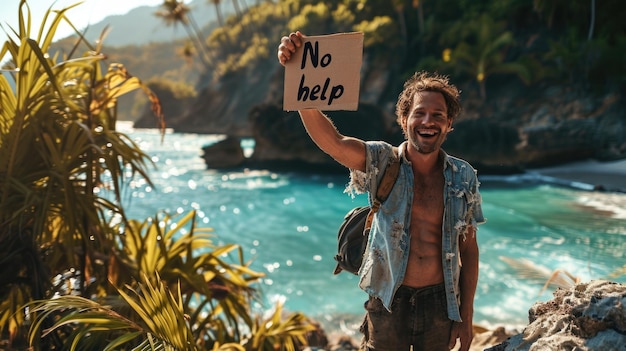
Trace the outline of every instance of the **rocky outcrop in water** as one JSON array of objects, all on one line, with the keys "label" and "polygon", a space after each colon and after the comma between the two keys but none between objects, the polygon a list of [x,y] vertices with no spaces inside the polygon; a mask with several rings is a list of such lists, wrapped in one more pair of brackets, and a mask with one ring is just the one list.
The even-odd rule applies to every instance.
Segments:
[{"label": "rocky outcrop in water", "polygon": [[[241,162],[235,165],[230,162],[227,168],[240,167],[270,169],[280,171],[296,171],[330,173],[343,172],[347,170],[318,148],[306,133],[299,116],[296,112],[285,112],[280,107],[273,104],[262,104],[257,106],[250,111],[250,122],[252,127],[251,136],[255,141],[254,153],[247,159],[239,159]],[[402,135],[398,128],[393,128],[387,125],[382,113],[376,106],[363,104],[358,111],[335,111],[330,113],[337,128],[348,135],[354,136],[367,140],[389,140],[398,144],[402,139]],[[224,145],[219,143],[202,148],[208,168],[217,168],[219,157],[226,157]],[[230,140],[228,149],[233,153],[240,154],[236,147],[242,148]],[[233,156],[230,161],[238,159]]]},{"label": "rocky outcrop in water", "polygon": [[554,299],[533,305],[529,311],[529,324],[521,333],[511,337],[502,343],[484,351],[514,351],[573,350],[586,351],[626,351],[626,285],[600,280],[590,282],[578,284],[569,289],[558,289],[554,294]]},{"label": "rocky outcrop in water", "polygon": [[210,146],[210,150],[202,155],[208,168],[217,169],[225,169],[238,168],[244,163],[245,159],[244,153],[239,138],[229,136],[222,140]]}]

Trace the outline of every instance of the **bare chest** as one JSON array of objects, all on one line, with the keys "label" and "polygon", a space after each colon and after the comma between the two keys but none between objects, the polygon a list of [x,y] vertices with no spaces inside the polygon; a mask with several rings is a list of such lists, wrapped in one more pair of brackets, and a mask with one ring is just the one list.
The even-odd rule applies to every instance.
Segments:
[{"label": "bare chest", "polygon": [[427,177],[422,177],[416,176],[414,180],[413,197],[413,205],[414,209],[422,210],[434,213],[443,213],[443,196],[444,180],[443,175],[441,173]]},{"label": "bare chest", "polygon": [[443,175],[426,178],[419,178],[414,179],[413,201],[411,209],[410,240],[409,255],[406,274],[403,283],[410,286],[420,287],[439,283],[443,281],[443,272],[441,266],[441,246],[442,238],[441,234],[444,208],[443,191],[444,184]]}]

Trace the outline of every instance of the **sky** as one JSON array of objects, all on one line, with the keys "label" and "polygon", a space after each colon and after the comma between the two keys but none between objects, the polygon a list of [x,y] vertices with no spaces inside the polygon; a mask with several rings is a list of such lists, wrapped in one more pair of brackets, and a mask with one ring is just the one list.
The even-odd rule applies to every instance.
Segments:
[{"label": "sky", "polygon": [[[83,0],[81,4],[65,13],[70,20],[77,28],[82,29],[88,25],[97,23],[109,15],[118,15],[127,13],[132,9],[141,6],[156,6],[162,4],[164,0]],[[81,1],[79,0],[26,0],[31,12],[31,21],[34,27],[40,24],[46,11],[52,6],[52,9],[63,9]],[[17,29],[18,19],[18,11],[20,0],[2,0],[0,15],[0,23],[8,32],[7,24]],[[60,25],[57,31],[57,38],[62,38],[74,33],[70,27],[65,25]],[[0,43],[5,41],[4,34],[0,29]]]}]

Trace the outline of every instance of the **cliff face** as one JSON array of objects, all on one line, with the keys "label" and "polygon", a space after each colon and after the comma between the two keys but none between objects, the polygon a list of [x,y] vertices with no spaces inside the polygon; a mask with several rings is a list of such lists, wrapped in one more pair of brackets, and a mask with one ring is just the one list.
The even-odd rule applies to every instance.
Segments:
[{"label": "cliff face", "polygon": [[[546,83],[525,86],[516,77],[487,81],[487,99],[479,98],[478,87],[472,82],[459,82],[451,79],[461,90],[464,109],[444,147],[448,153],[466,159],[483,173],[511,173],[530,167],[538,167],[591,158],[602,160],[626,158],[626,118],[623,113],[626,103],[619,89],[591,92],[575,86],[553,86]],[[234,137],[252,137],[256,140],[255,152],[251,159],[245,160],[240,166],[262,167],[273,166],[298,169],[307,165],[329,169],[337,169],[336,162],[320,152],[307,137],[296,113],[282,112],[283,78],[284,68],[269,58],[254,66],[226,77],[218,83],[210,85],[201,92],[198,98],[173,115],[166,115],[167,126],[181,132],[224,134]],[[366,139],[379,139],[397,143],[403,139],[395,120],[395,100],[404,82],[393,69],[380,69],[394,66],[380,62],[373,64],[364,59],[361,82],[361,103],[358,112],[329,112],[341,133]]]}]

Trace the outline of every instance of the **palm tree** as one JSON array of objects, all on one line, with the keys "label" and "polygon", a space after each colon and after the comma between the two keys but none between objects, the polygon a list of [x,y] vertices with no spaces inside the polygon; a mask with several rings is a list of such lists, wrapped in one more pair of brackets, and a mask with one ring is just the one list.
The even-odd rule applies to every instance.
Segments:
[{"label": "palm tree", "polygon": [[216,14],[218,21],[220,27],[223,27],[224,23],[223,19],[223,15],[222,15],[220,6],[221,4],[221,0],[208,0],[209,2],[213,4],[215,8]]},{"label": "palm tree", "polygon": [[197,51],[200,55],[201,60],[207,69],[211,68],[212,62],[205,43],[205,39],[202,38],[201,32],[196,22],[192,17],[190,8],[184,4],[182,0],[164,0],[161,6],[162,6],[163,10],[159,10],[154,14],[158,17],[162,17],[167,26],[181,24],[185,29],[189,38],[194,45]]},{"label": "palm tree", "polygon": [[590,22],[587,41],[591,41],[593,37],[595,26],[596,8],[596,4],[595,0],[591,0],[590,3]]},{"label": "palm tree", "polygon": [[[234,7],[236,16],[240,19],[243,14],[241,7],[238,0],[232,0],[233,6]],[[244,4],[245,6],[245,1]]]},{"label": "palm tree", "polygon": [[[558,10],[568,10],[580,13],[582,18],[582,12],[585,12],[582,0],[571,2],[573,1],[551,0],[533,0],[533,8],[540,16],[544,17],[549,28],[551,28],[553,24]],[[596,13],[596,0],[589,0],[589,27],[588,29],[587,42],[592,40],[595,27]],[[561,16],[564,17],[569,18],[574,21],[583,19],[581,18],[571,18],[571,14],[565,14]]]},{"label": "palm tree", "polygon": [[392,7],[393,6],[397,16],[400,34],[402,43],[402,47],[405,53],[402,56],[406,55],[408,44],[409,46],[408,39],[408,32],[405,15],[405,5],[404,0],[394,0],[390,2]]},{"label": "palm tree", "polygon": [[521,62],[505,62],[505,50],[510,46],[516,44],[512,32],[504,30],[504,24],[495,21],[487,15],[484,14],[474,19],[463,21],[451,29],[452,34],[456,31],[459,35],[451,35],[462,39],[454,49],[444,51],[444,61],[451,60],[451,66],[460,72],[468,74],[474,78],[479,85],[481,99],[486,99],[486,79],[491,75],[499,73],[510,73],[515,74],[527,84],[531,79],[528,70]]}]

